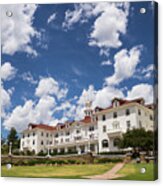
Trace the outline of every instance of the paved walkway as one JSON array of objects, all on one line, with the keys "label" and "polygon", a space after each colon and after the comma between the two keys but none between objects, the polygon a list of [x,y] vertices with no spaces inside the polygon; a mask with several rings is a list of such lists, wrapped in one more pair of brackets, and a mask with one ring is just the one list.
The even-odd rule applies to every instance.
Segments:
[{"label": "paved walkway", "polygon": [[84,177],[87,178],[92,179],[103,180],[112,179],[120,177],[122,177],[122,175],[115,174],[119,171],[119,170],[123,168],[124,164],[125,163],[117,163],[112,169],[103,174],[99,175],[89,176]]}]

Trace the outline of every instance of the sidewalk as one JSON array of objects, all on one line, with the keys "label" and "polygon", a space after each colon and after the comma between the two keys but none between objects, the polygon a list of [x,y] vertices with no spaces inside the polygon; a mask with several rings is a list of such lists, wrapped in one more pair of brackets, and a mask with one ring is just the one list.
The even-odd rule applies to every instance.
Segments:
[{"label": "sidewalk", "polygon": [[124,164],[125,163],[117,163],[113,168],[105,173],[100,175],[89,176],[83,177],[86,178],[92,179],[103,180],[112,179],[123,176],[121,175],[116,174],[119,170],[123,168]]}]

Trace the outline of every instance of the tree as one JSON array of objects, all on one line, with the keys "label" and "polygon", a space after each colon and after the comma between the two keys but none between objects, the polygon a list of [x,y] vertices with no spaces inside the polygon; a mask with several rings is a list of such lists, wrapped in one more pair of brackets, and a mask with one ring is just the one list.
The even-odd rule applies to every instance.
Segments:
[{"label": "tree", "polygon": [[121,148],[126,148],[131,147],[135,149],[135,148],[139,148],[137,149],[146,151],[153,150],[154,150],[154,132],[150,131],[145,131],[145,129],[143,128],[139,129],[128,130],[124,135],[123,133],[123,136],[118,145]]},{"label": "tree", "polygon": [[8,140],[8,146],[11,141],[12,143],[12,148],[15,149],[19,148],[19,141],[17,132],[15,128],[11,128],[10,133],[9,133],[7,138]]}]

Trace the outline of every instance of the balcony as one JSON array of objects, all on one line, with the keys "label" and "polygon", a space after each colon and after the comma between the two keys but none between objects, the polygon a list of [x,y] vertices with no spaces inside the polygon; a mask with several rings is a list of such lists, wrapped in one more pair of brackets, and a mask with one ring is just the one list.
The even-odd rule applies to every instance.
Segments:
[{"label": "balcony", "polygon": [[108,137],[118,137],[122,135],[122,129],[120,128],[116,128],[114,129],[110,129],[107,131]]}]

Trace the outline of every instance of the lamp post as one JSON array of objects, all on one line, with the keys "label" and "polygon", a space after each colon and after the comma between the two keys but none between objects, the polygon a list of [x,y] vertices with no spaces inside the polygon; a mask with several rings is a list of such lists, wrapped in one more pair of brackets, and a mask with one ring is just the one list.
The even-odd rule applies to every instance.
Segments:
[{"label": "lamp post", "polygon": [[9,145],[9,156],[13,155],[12,154],[12,142],[10,142]]},{"label": "lamp post", "polygon": [[48,149],[47,157],[51,157],[50,153],[50,149],[49,140],[48,143],[48,147],[47,151]]}]

